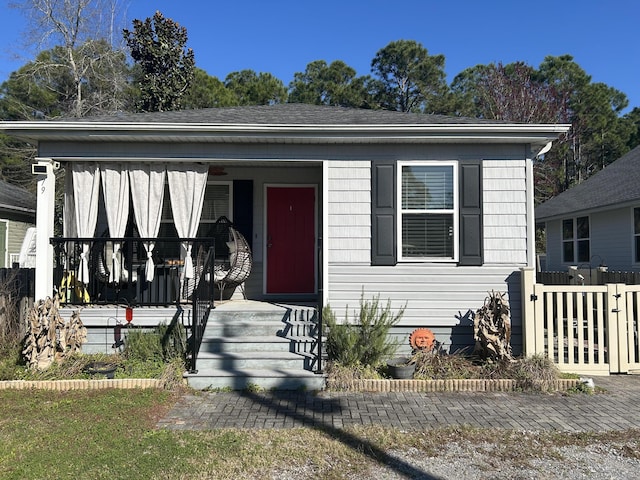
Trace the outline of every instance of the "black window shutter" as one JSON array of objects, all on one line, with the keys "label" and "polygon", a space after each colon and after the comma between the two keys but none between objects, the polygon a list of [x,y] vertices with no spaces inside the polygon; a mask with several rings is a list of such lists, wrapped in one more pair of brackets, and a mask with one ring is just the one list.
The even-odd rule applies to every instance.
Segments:
[{"label": "black window shutter", "polygon": [[483,264],[483,235],[482,212],[482,162],[478,160],[466,160],[460,161],[459,176],[460,204],[459,214],[460,242],[459,265],[479,266]]},{"label": "black window shutter", "polygon": [[372,203],[371,208],[372,217],[371,236],[371,264],[382,266],[396,265],[397,261],[396,208],[396,161],[376,160],[372,161],[371,186]]},{"label": "black window shutter", "polygon": [[250,245],[252,245],[253,235],[253,180],[233,180],[233,222],[238,231],[243,235]]}]

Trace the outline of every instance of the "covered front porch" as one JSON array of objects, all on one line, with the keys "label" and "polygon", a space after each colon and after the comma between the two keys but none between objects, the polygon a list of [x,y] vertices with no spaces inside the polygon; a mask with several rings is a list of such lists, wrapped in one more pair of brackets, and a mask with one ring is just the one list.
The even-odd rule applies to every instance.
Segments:
[{"label": "covered front porch", "polygon": [[[186,162],[173,159],[128,161],[111,159],[99,161],[40,161],[45,167],[40,182],[47,185],[65,169],[63,236],[48,235],[45,250],[52,256],[37,265],[36,278],[40,280],[40,298],[57,294],[65,313],[81,307],[81,317],[90,332],[86,352],[113,352],[126,337],[127,327],[152,328],[160,323],[180,322],[189,334],[189,382],[229,383],[231,377],[253,378],[228,367],[242,356],[276,372],[283,356],[293,356],[284,363],[301,372],[279,375],[297,378],[318,369],[314,337],[297,335],[292,339],[278,336],[292,315],[316,320],[322,283],[321,220],[322,162],[254,162]],[[271,313],[267,324],[254,328],[256,338],[274,337],[264,351],[264,342],[253,342],[257,351],[236,353],[234,361],[201,359],[221,321],[250,326],[246,319],[263,318],[265,310],[284,303],[297,307]],[[39,192],[39,203],[54,217],[46,188]],[[286,385],[292,382],[272,375],[266,384]],[[221,338],[231,345],[251,345],[251,341],[238,342],[226,336]],[[226,352],[206,352],[205,357],[213,355],[232,355]],[[198,179],[180,183],[186,176]],[[135,198],[142,190],[146,199]],[[233,320],[225,313],[232,308]],[[255,384],[266,383],[256,377]]]}]

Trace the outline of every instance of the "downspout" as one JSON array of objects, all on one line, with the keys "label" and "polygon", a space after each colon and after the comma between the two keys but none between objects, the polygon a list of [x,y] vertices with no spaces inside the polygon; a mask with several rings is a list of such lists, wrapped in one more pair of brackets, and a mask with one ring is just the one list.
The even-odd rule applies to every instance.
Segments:
[{"label": "downspout", "polygon": [[552,146],[551,140],[542,148],[538,152],[534,154],[531,145],[528,146],[525,163],[526,187],[531,194],[527,196],[527,267],[534,268],[537,266],[536,257],[535,200],[535,190],[533,164],[533,157],[538,158],[548,152]]}]

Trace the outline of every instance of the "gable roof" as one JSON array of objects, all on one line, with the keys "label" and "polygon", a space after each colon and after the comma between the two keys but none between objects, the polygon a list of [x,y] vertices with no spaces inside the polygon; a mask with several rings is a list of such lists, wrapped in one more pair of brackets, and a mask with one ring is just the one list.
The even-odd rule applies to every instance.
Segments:
[{"label": "gable roof", "polygon": [[586,180],[538,206],[535,210],[536,221],[540,222],[569,215],[581,214],[591,210],[614,208],[627,204],[640,201],[640,145]]},{"label": "gable roof", "polygon": [[35,215],[36,207],[36,195],[22,188],[0,180],[0,212],[12,212],[30,215]]},{"label": "gable roof", "polygon": [[0,122],[0,131],[36,144],[41,141],[142,142],[172,142],[297,143],[448,143],[459,142],[526,143],[541,148],[569,129],[570,125],[548,124],[516,124],[468,118],[302,104],[278,104],[270,106],[250,106],[117,115],[40,121]]}]

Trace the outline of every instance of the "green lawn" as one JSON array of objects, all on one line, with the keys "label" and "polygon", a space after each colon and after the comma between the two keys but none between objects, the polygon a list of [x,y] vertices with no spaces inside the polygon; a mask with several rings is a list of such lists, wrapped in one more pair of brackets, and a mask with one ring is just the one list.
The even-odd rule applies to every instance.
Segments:
[{"label": "green lawn", "polygon": [[405,432],[379,427],[362,427],[343,431],[304,429],[276,430],[222,430],[187,432],[160,430],[155,428],[157,421],[175,402],[177,394],[167,390],[106,390],[59,392],[32,390],[2,390],[0,396],[0,479],[243,479],[266,478],[318,478],[329,479],[366,478],[377,465],[390,463],[389,451],[411,449],[421,457],[437,456],[451,442],[484,445],[497,460],[525,465],[531,459],[546,455],[556,456],[555,448],[565,445],[583,445],[615,442],[625,455],[637,458],[639,431],[592,434],[528,433],[497,430],[492,432],[463,428],[432,429],[420,432]]}]

